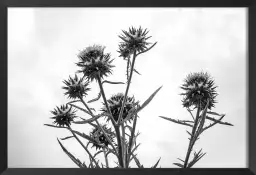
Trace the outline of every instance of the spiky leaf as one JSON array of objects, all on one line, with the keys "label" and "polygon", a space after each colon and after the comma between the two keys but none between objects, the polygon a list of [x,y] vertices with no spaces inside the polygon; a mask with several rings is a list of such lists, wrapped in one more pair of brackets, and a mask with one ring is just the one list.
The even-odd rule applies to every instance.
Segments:
[{"label": "spiky leaf", "polygon": [[156,168],[161,158],[162,157],[160,157],[154,166],[150,167],[152,168]]},{"label": "spiky leaf", "polygon": [[140,111],[149,104],[154,97],[162,87],[163,86],[160,87],[147,99],[140,107],[138,111],[139,112]]}]

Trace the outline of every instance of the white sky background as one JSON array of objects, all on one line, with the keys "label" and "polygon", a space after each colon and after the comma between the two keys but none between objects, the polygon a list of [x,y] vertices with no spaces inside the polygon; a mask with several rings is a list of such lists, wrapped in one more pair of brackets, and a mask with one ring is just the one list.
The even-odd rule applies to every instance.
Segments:
[{"label": "white sky background", "polygon": [[[73,76],[78,69],[74,63],[78,61],[77,54],[84,48],[93,44],[101,44],[106,46],[106,52],[111,52],[115,67],[111,76],[107,79],[113,81],[125,81],[125,63],[116,51],[121,40],[118,36],[122,30],[127,30],[131,26],[146,28],[150,30],[151,42],[159,42],[153,49],[137,58],[135,67],[142,75],[134,74],[129,94],[135,96],[136,100],[143,102],[159,87],[163,84],[163,87],[148,106],[140,113],[137,127],[141,133],[138,140],[142,144],[138,150],[138,158],[145,167],[150,167],[161,157],[160,166],[174,168],[173,162],[178,162],[177,157],[184,159],[188,144],[188,135],[185,130],[189,127],[169,122],[158,117],[160,115],[180,119],[191,119],[190,115],[181,105],[180,86],[189,72],[207,71],[214,77],[218,94],[216,107],[213,111],[226,114],[224,121],[231,122],[235,126],[216,125],[205,132],[195,146],[195,150],[203,149],[207,153],[194,167],[216,168],[225,167],[247,167],[246,160],[246,55],[246,8],[240,8],[138,8],[8,8],[8,167],[77,167],[60,148],[56,138],[62,138],[71,134],[63,129],[52,128],[42,125],[52,123],[50,110],[68,101],[61,88],[63,79],[67,79],[69,75]],[[62,142],[71,153],[88,163],[87,155],[78,143],[71,139]],[[125,91],[125,85],[106,85],[104,85],[107,98],[116,93]],[[91,86],[92,90],[87,99],[95,97],[100,90],[94,82]],[[87,125],[73,126],[78,130],[88,133]],[[93,104],[97,109],[101,107],[101,102]]]}]

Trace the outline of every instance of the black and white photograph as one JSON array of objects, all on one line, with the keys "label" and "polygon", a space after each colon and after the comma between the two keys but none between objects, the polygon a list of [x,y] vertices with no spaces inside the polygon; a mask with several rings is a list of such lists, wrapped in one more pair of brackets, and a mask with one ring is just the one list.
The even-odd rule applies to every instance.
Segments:
[{"label": "black and white photograph", "polygon": [[186,8],[171,7],[165,8],[114,8],[72,7],[66,8],[44,7],[8,7],[8,144],[8,168],[182,168],[248,168],[247,153],[247,124],[248,120],[247,109],[247,58],[248,54],[247,37],[247,8],[196,8],[192,7]]}]

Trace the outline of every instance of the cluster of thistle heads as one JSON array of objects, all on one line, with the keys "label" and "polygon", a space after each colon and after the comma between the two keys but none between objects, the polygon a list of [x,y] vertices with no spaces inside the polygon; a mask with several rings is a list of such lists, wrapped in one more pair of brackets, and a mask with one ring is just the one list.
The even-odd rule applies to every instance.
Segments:
[{"label": "cluster of thistle heads", "polygon": [[[79,67],[78,74],[82,74],[81,78],[79,78],[76,73],[75,76],[63,81],[64,85],[63,88],[68,98],[73,100],[85,98],[90,90],[89,86],[92,81],[100,81],[111,74],[112,74],[112,68],[115,66],[112,64],[113,60],[110,53],[105,53],[105,47],[100,45],[91,45],[82,50],[78,55],[79,61],[75,64]],[[211,109],[216,102],[215,99],[217,95],[215,90],[214,81],[208,73],[200,72],[198,73],[191,73],[185,78],[184,83],[181,87],[184,91],[181,95],[183,96],[182,105],[187,108],[194,107],[198,107],[203,110],[209,100],[208,108]],[[140,27],[137,29],[132,27],[127,31],[122,31],[123,33],[119,36],[122,40],[119,44],[119,49],[120,57],[124,59],[130,58],[130,55],[145,51],[150,43],[147,40],[152,36],[147,36],[149,31]],[[52,111],[54,123],[60,126],[65,126],[69,127],[76,117],[76,111],[70,106],[67,104],[56,108]],[[117,122],[124,96],[124,93],[118,93],[111,96],[107,101],[109,107],[115,121]],[[90,135],[95,141],[94,145],[97,149],[102,147],[102,145],[108,146],[109,142],[105,137],[101,130],[96,126],[91,132]],[[124,106],[123,114],[121,118],[122,120],[126,119],[129,111],[139,105],[134,97],[127,97]],[[115,134],[106,125],[102,125],[112,142]],[[105,103],[100,111],[107,112]],[[131,116],[128,121],[134,120]],[[109,116],[105,116],[109,122]]]},{"label": "cluster of thistle heads", "polygon": [[[112,74],[112,68],[115,66],[112,64],[113,60],[110,53],[105,53],[105,46],[99,45],[91,45],[82,50],[78,55],[79,60],[76,64],[80,69],[76,72],[82,74],[80,79],[76,73],[74,77],[70,77],[62,82],[66,85],[62,87],[65,91],[64,95],[67,95],[68,98],[72,100],[79,99],[86,97],[91,89],[89,88],[90,82],[95,81],[100,81],[111,74]],[[136,29],[132,27],[127,31],[123,31],[123,34],[119,36],[122,40],[119,45],[119,49],[120,57],[125,59],[135,52],[144,51],[149,43],[147,41],[150,37],[147,36],[149,30],[140,28]],[[61,108],[57,107],[52,111],[54,122],[55,123],[60,126],[65,126],[69,127],[76,117],[75,112],[72,108],[72,106],[62,105]],[[109,107],[113,117],[116,122],[117,122],[120,111],[124,97],[124,93],[118,93],[111,96],[107,101]],[[139,105],[137,100],[136,102],[134,97],[127,97],[124,105],[123,114],[121,120],[125,120],[128,116],[128,112],[135,107]],[[100,144],[96,147],[99,148],[101,144],[105,144],[106,146],[109,144],[104,135],[101,133],[99,128],[94,128],[90,135]],[[110,137],[110,138],[114,138],[112,134],[111,129],[107,129],[105,125],[103,125]],[[103,102],[102,112],[107,112],[106,106]],[[134,119],[132,115],[127,121],[129,122]],[[104,116],[108,119],[106,121],[110,120],[108,116]]]}]

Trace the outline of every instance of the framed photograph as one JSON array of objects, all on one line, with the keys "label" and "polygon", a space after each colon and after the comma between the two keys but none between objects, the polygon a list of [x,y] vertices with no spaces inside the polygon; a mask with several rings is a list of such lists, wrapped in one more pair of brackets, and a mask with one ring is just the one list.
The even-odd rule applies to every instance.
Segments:
[{"label": "framed photograph", "polygon": [[232,2],[224,4],[220,1],[208,2],[195,1],[184,3],[159,1],[155,2],[146,2],[102,1],[98,0],[81,2],[55,1],[50,2],[6,1],[1,8],[1,41],[2,57],[1,62],[2,80],[7,84],[2,86],[1,125],[1,173],[6,174],[72,174],[93,173],[164,174],[254,174],[256,170],[254,125],[254,80],[255,30],[255,6],[248,2]]}]

